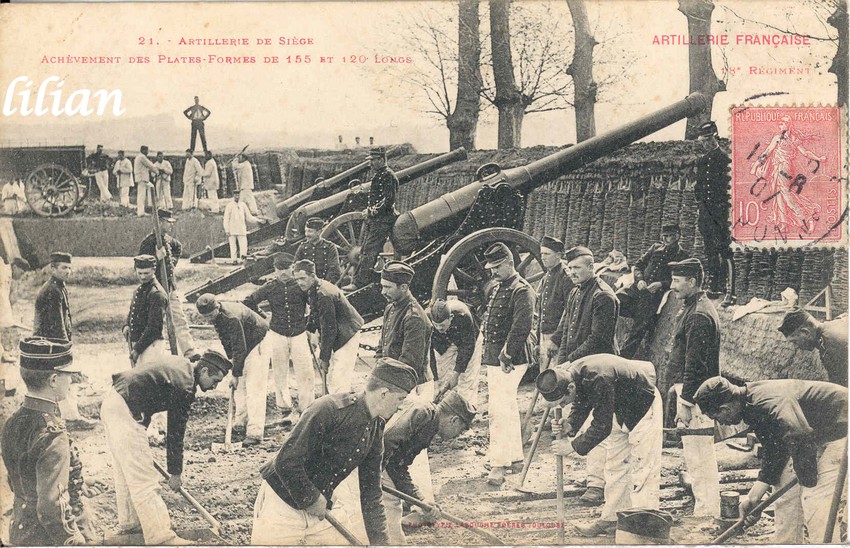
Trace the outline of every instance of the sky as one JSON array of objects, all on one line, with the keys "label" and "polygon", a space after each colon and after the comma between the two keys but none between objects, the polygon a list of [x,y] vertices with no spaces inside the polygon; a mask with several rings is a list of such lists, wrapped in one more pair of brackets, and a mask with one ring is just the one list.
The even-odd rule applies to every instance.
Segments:
[{"label": "sky", "polygon": [[[196,94],[213,113],[206,126],[211,148],[238,149],[250,142],[256,147],[333,147],[339,134],[352,145],[355,135],[381,143],[410,142],[421,152],[440,152],[448,149],[448,133],[443,122],[423,112],[428,105],[416,89],[400,83],[425,64],[406,44],[400,19],[427,8],[445,12],[448,31],[454,27],[455,2],[363,2],[51,4],[10,4],[0,9],[0,51],[4,52],[0,70],[0,89],[6,102],[8,85],[19,76],[26,76],[36,88],[49,75],[63,79],[64,98],[76,89],[121,89],[123,116],[4,116],[0,121],[0,146],[32,142],[94,145],[101,141],[107,148],[136,150],[143,139],[155,149],[180,150],[188,144],[189,124],[181,115]],[[751,104],[826,104],[835,102],[835,77],[826,71],[836,44],[813,39],[810,46],[735,45],[735,34],[780,34],[762,25],[744,22],[734,14],[825,37],[829,30],[815,15],[815,10],[797,0],[717,1],[712,32],[729,35],[730,46],[712,48],[715,67],[719,72],[725,63],[738,70],[727,78],[727,91],[716,95],[713,112],[723,136],[728,135],[728,108],[756,95],[766,94]],[[688,94],[688,47],[652,45],[655,35],[686,35],[688,26],[675,1],[588,0],[588,12],[598,34],[607,38],[605,47],[608,63],[598,69],[597,78],[622,72],[610,101],[597,105],[597,128],[600,133],[677,101]],[[560,145],[575,141],[573,113],[569,110],[528,115],[523,126],[523,146]],[[43,56],[121,56],[120,64],[42,64]],[[484,113],[478,131],[477,148],[496,147],[496,115],[492,110]],[[178,45],[181,38],[248,38],[250,45],[223,47]],[[653,140],[682,139],[685,123],[678,123],[649,137]],[[257,64],[209,63],[208,56],[255,56]],[[201,56],[202,63],[159,63],[159,57]],[[552,2],[553,15],[570,24],[566,2]],[[313,45],[289,46],[277,44],[279,37],[312,39]],[[375,54],[412,60],[401,64],[375,63]],[[791,67],[805,70],[805,75],[769,74],[773,70]],[[633,60],[624,68],[611,61],[625,54]],[[129,63],[129,57],[148,57],[151,63]],[[263,56],[278,56],[278,64],[263,64]],[[257,38],[270,38],[274,45],[257,45]]]}]

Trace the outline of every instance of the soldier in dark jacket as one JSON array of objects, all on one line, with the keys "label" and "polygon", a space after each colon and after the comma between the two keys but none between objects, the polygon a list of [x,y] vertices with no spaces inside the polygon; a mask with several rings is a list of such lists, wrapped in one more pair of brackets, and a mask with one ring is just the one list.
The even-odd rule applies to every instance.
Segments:
[{"label": "soldier in dark jacket", "polygon": [[188,322],[182,305],[183,297],[177,288],[175,270],[182,253],[182,245],[173,235],[175,219],[171,211],[160,209],[156,212],[161,222],[163,246],[158,248],[156,234],[150,233],[144,238],[139,247],[139,255],[154,255],[158,261],[165,261],[166,267],[166,276],[163,276],[158,262],[155,274],[158,282],[166,292],[168,297],[168,303],[171,313],[179,352],[188,357],[195,354],[194,348],[195,344],[188,327]]},{"label": "soldier in dark jacket", "polygon": [[719,375],[720,332],[717,312],[705,292],[701,288],[703,280],[702,266],[698,259],[693,258],[670,264],[672,276],[671,288],[683,301],[682,308],[676,318],[676,329],[669,361],[669,366],[683,371],[683,385],[675,385],[678,403],[676,419],[677,426],[689,430],[682,435],[683,453],[687,471],[691,478],[695,501],[694,516],[720,517],[719,475],[714,448],[714,422],[694,406],[694,395],[698,387],[708,378]]},{"label": "soldier in dark jacket", "polygon": [[392,233],[393,226],[398,216],[395,203],[399,182],[394,172],[387,166],[386,155],[386,150],[382,148],[374,148],[369,152],[372,163],[373,178],[371,182],[365,221],[364,234],[361,246],[360,262],[354,277],[353,283],[344,289],[348,291],[367,285],[372,282],[372,273],[377,258],[387,239]]},{"label": "soldier in dark jacket", "polygon": [[438,299],[425,311],[432,322],[431,355],[431,364],[439,382],[439,388],[435,397],[436,402],[445,393],[455,388],[468,402],[477,407],[479,399],[479,388],[483,342],[478,321],[466,304],[459,300],[453,299],[449,301]]},{"label": "soldier in dark jacket", "polygon": [[678,224],[663,225],[661,234],[662,242],[654,243],[644,255],[633,266],[634,284],[617,292],[620,308],[620,316],[632,318],[633,322],[628,335],[620,348],[620,356],[633,359],[646,335],[651,336],[656,323],[658,310],[664,294],[670,287],[671,277],[669,263],[683,260],[688,257],[679,244],[680,230]]},{"label": "soldier in dark jacket", "polygon": [[[383,438],[384,444],[384,480],[394,488],[432,506],[433,510],[423,516],[426,522],[432,523],[439,518],[439,512],[434,501],[425,497],[416,484],[410,472],[409,467],[416,457],[427,448],[438,434],[444,440],[454,439],[470,427],[477,411],[474,407],[455,391],[448,391],[438,404],[421,400],[403,412],[397,413],[387,424]],[[387,519],[389,545],[407,545],[402,528],[402,501],[386,493],[382,496]]]},{"label": "soldier in dark jacket", "polygon": [[501,485],[504,481],[508,468],[520,463],[523,459],[520,419],[517,398],[518,386],[528,367],[530,359],[527,343],[531,331],[536,295],[529,283],[516,271],[511,250],[504,244],[500,242],[492,245],[483,253],[486,260],[485,268],[491,272],[498,285],[492,293],[486,311],[482,327],[484,341],[482,365],[486,366],[489,397],[489,427],[490,441],[488,451],[490,470],[488,482],[493,485]]},{"label": "soldier in dark jacket", "polygon": [[[708,289],[711,298],[717,298],[726,291],[727,281],[734,281],[734,272],[733,253],[731,248],[729,188],[730,180],[729,168],[731,160],[724,150],[719,146],[716,123],[710,120],[700,127],[698,138],[706,153],[698,159],[696,164],[697,176],[694,192],[698,205],[698,226],[704,242],[704,251],[707,259]],[[734,304],[734,297],[731,292],[726,295],[723,306]]]},{"label": "soldier in dark jacket", "polygon": [[80,498],[82,483],[81,469],[76,450],[72,444],[59,413],[58,403],[66,397],[70,388],[72,374],[80,372],[74,367],[70,343],[66,340],[31,337],[20,342],[20,371],[28,392],[21,407],[8,420],[3,428],[0,446],[14,500],[8,541],[15,546],[80,545],[94,542],[93,536],[89,536],[85,512]]},{"label": "soldier in dark jacket", "polygon": [[324,220],[318,217],[314,217],[307,220],[304,230],[305,241],[300,244],[295,254],[295,260],[307,259],[314,263],[317,277],[335,284],[341,279],[341,270],[338,250],[335,244],[321,237],[321,231],[325,224]]},{"label": "soldier in dark jacket", "polygon": [[[734,386],[722,377],[714,377],[702,383],[695,396],[695,401],[705,414],[723,424],[733,425],[743,421],[753,429],[762,444],[763,450],[761,469],[757,480],[740,506],[741,516],[756,506],[771,486],[775,489],[785,485],[795,476],[800,482],[775,502],[775,544],[839,543],[839,532],[837,527],[830,532],[830,538],[825,541],[828,515],[839,474],[842,455],[846,458],[848,422],[848,389],[833,383],[796,380],[770,380],[748,383],[742,387]],[[760,517],[756,515],[748,518],[747,525],[751,525]]]},{"label": "soldier in dark jacket", "polygon": [[846,316],[837,319],[821,322],[817,320],[803,309],[795,309],[785,315],[782,323],[778,329],[786,338],[790,342],[800,349],[805,351],[818,350],[821,363],[825,370],[829,381],[847,388],[848,382],[848,320]]},{"label": "soldier in dark jacket", "polygon": [[297,383],[299,410],[289,417],[297,422],[298,413],[310,405],[314,399],[315,377],[306,330],[307,326],[306,310],[307,296],[293,278],[292,267],[295,258],[290,253],[279,253],[274,256],[275,278],[270,280],[243,300],[243,305],[260,314],[259,306],[263,301],[268,302],[272,315],[264,346],[270,351],[276,390],[275,394],[277,406],[282,409],[291,409],[293,405],[290,393],[289,376],[290,358],[292,362]]},{"label": "soldier in dark jacket", "polygon": [[[552,338],[553,346],[550,351],[558,351],[557,364],[561,365],[572,362],[582,357],[597,354],[616,354],[617,350],[614,338],[618,311],[618,301],[613,291],[607,283],[594,273],[594,262],[591,250],[580,246],[571,249],[566,253],[567,271],[574,286],[569,295],[563,316]],[[604,468],[607,459],[605,446],[599,445],[590,451],[586,460],[586,490],[579,500],[581,504],[595,506],[603,503],[606,484]],[[592,417],[588,419],[587,429],[592,422]]]},{"label": "soldier in dark jacket", "polygon": [[301,260],[293,266],[293,277],[301,289],[307,294],[310,310],[308,329],[318,333],[319,343],[318,367],[327,374],[327,387],[330,393],[345,392],[350,391],[354,369],[359,350],[360,330],[363,324],[363,319],[346,298],[341,289],[327,281],[318,279],[315,273],[315,268],[311,261]]},{"label": "soldier in dark jacket", "polygon": [[567,274],[563,261],[564,244],[560,240],[545,235],[541,240],[541,255],[546,272],[540,284],[537,307],[539,318],[539,363],[541,372],[549,367],[551,356],[550,350],[556,347],[551,339],[558,328],[569,295],[574,285]]},{"label": "soldier in dark jacket", "polygon": [[[72,340],[72,323],[68,291],[65,283],[69,279],[72,269],[71,263],[72,259],[70,254],[62,252],[55,252],[50,254],[50,279],[40,288],[35,301],[35,313],[33,325],[33,336],[57,339]],[[61,417],[65,419],[68,430],[91,430],[97,423],[88,419],[80,414],[76,389],[72,387],[66,398],[59,402]],[[72,384],[80,384],[81,373],[72,378]]]},{"label": "soldier in dark jacket", "polygon": [[[547,401],[572,405],[569,416],[560,423],[553,421],[553,434],[563,429],[571,439],[564,439],[553,442],[553,452],[558,455],[567,456],[573,453],[585,455],[600,444],[605,446],[605,503],[599,520],[586,526],[575,526],[583,536],[612,534],[617,524],[617,512],[629,508],[658,508],[660,500],[661,460],[663,425],[661,397],[655,386],[655,368],[651,362],[624,359],[610,354],[599,354],[581,358],[566,368],[559,367],[541,373],[537,380],[538,389]],[[592,412],[593,417],[590,427],[578,434]]]},{"label": "soldier in dark jacket", "polygon": [[245,426],[246,436],[242,445],[257,445],[262,442],[265,424],[268,370],[271,354],[268,341],[265,341],[269,325],[267,321],[242,303],[226,302],[218,302],[215,296],[207,293],[200,296],[196,302],[197,311],[212,323],[227,355],[233,364],[230,388],[235,391],[234,395],[235,411],[234,424],[238,427]]},{"label": "soldier in dark jacket", "polygon": [[136,273],[140,281],[140,285],[134,292],[125,326],[122,331],[130,346],[130,359],[133,366],[140,366],[168,353],[163,335],[166,308],[168,304],[168,296],[155,278],[156,258],[150,255],[140,255],[134,258],[134,265]]},{"label": "soldier in dark jacket", "polygon": [[593,256],[591,251],[584,247],[575,247],[566,252],[567,272],[575,287],[570,292],[565,309],[558,327],[551,338],[557,350],[557,365],[571,362],[583,356],[601,353],[617,354],[614,336],[618,311],[618,301],[613,291],[607,283],[593,273]]},{"label": "soldier in dark jacket", "polygon": [[154,414],[166,411],[168,427],[166,443],[168,486],[177,491],[182,485],[183,457],[183,445],[187,422],[197,389],[208,391],[214,389],[230,370],[231,364],[225,357],[215,351],[208,351],[194,364],[186,358],[169,355],[161,357],[145,366],[114,374],[112,388],[105,397],[101,409],[101,414],[113,460],[118,521],[122,533],[137,533],[140,528],[146,545],[185,545],[193,543],[177,536],[172,529],[167,508],[159,492],[159,475],[153,466],[153,457],[144,431]]},{"label": "soldier in dark jacket", "polygon": [[[383,436],[385,423],[398,409],[401,403],[417,383],[416,373],[408,366],[396,360],[385,359],[379,361],[371,373],[364,392],[332,394],[317,399],[306,411],[276,456],[261,468],[262,483],[254,507],[251,545],[339,545],[348,543],[324,518],[332,510],[336,519],[349,529],[357,513],[362,515],[370,545],[388,545],[385,511],[381,502],[381,467],[383,456]],[[354,471],[358,471],[360,513],[354,507],[358,505],[340,493],[344,487],[341,483],[351,477]]]}]

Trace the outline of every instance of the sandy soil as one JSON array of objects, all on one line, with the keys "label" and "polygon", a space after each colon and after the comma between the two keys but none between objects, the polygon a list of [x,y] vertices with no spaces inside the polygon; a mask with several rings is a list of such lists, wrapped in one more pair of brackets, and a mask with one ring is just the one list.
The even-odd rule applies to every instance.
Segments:
[{"label": "sandy soil", "polygon": [[[486,528],[508,544],[555,544],[558,520],[554,494],[555,487],[554,458],[549,449],[551,435],[544,433],[524,486],[526,493],[515,490],[517,476],[510,476],[501,490],[486,485],[485,454],[488,442],[485,416],[479,416],[471,429],[453,441],[436,440],[429,452],[437,501],[444,511]],[[259,467],[274,456],[291,430],[269,397],[266,436],[264,444],[227,454],[211,452],[211,443],[224,441],[227,404],[227,379],[215,391],[199,395],[193,407],[185,442],[184,486],[222,524],[221,537],[226,544],[245,544],[249,542],[253,504],[260,484]],[[90,379],[82,394],[83,413],[94,418],[99,417],[99,405],[112,373],[129,367],[126,349],[119,336],[120,323],[126,313],[132,285],[95,287],[71,286],[72,305],[79,308],[87,326],[75,344],[75,356]],[[692,499],[678,483],[678,472],[683,465],[680,449],[664,449],[662,506],[676,518],[671,540],[678,543],[706,543],[720,532],[718,524],[691,516]],[[111,461],[101,423],[92,431],[71,433],[81,453],[86,476],[108,485],[106,492],[87,501],[104,536],[114,535],[117,529]],[[566,543],[587,544],[613,543],[613,538],[586,539],[579,537],[570,524],[597,517],[600,508],[587,508],[577,503],[581,490],[574,484],[584,478],[582,458],[566,458]],[[471,531],[445,521],[436,525],[409,529],[408,543],[422,545],[470,545],[487,543]],[[206,527],[204,520],[187,502],[164,486],[162,492],[177,530]],[[734,452],[721,443],[716,447],[722,470],[752,469],[758,465],[753,453]],[[768,514],[738,543],[769,543],[773,520]],[[32,318],[31,300],[32,288],[19,288],[15,311],[23,318]],[[374,361],[371,352],[362,349],[354,383],[362,385]],[[212,331],[195,330],[202,346],[221,348]],[[525,385],[520,388],[520,409],[524,412],[530,402],[533,387]],[[7,414],[20,402],[22,389],[15,397],[4,399],[2,414]],[[723,487],[745,492],[752,481],[737,481]],[[153,451],[158,462],[165,462],[165,448],[156,446]],[[378,332],[367,332],[365,344],[377,344]],[[481,383],[482,402],[486,401],[486,382]],[[192,314],[190,322],[200,321]]]}]

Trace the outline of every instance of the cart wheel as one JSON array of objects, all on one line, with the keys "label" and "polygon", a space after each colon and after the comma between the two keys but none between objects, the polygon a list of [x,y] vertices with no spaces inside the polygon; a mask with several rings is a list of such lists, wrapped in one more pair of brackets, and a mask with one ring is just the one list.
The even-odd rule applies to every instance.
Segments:
[{"label": "cart wheel", "polygon": [[540,253],[539,242],[530,236],[514,229],[502,228],[488,228],[471,233],[452,246],[442,259],[434,277],[432,288],[432,299],[456,298],[464,302],[480,315],[484,311],[490,291],[496,286],[485,267],[484,252],[492,243],[503,242],[512,250],[517,271],[530,283],[534,284],[542,278],[544,270]]},{"label": "cart wheel", "polygon": [[349,253],[353,251],[358,255],[363,236],[365,224],[365,218],[362,211],[352,211],[347,213],[340,215],[331,220],[322,230],[322,237],[334,243],[339,249],[340,266],[343,272],[349,265]]},{"label": "cart wheel", "polygon": [[29,205],[36,214],[43,217],[59,217],[69,214],[79,201],[80,187],[78,180],[68,169],[63,166],[51,163],[38,166],[27,176],[25,187],[26,198]]}]

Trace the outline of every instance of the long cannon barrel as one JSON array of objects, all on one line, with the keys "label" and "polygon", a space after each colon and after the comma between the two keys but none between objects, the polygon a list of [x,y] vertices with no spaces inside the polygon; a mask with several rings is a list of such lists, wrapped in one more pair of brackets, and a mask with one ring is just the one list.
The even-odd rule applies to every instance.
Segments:
[{"label": "long cannon barrel", "polygon": [[506,183],[526,194],[566,173],[583,166],[605,155],[681,120],[710,108],[711,104],[705,96],[699,93],[693,93],[681,101],[615,129],[523,166],[499,171],[489,177],[485,177],[402,214],[396,222],[393,231],[398,253],[405,255],[419,248],[420,244],[454,231],[470,209],[482,187],[499,183]]},{"label": "long cannon barrel", "polygon": [[[210,281],[186,294],[186,299],[193,303],[202,294],[207,292],[217,294],[222,293],[265,275],[273,271],[273,260],[272,255],[266,255],[237,269],[230,273]],[[277,248],[294,254],[299,244],[304,240],[303,229],[305,220],[315,215],[325,218],[333,217],[343,205],[351,191],[347,190],[330,197],[307,204],[294,212],[290,217],[290,223],[301,211],[300,233],[293,235],[288,233],[286,240]],[[395,173],[401,183],[406,183],[452,163],[466,159],[467,155],[465,149],[461,148],[430,159]],[[357,187],[368,190],[369,183]],[[321,202],[322,206],[316,209],[312,208]]]},{"label": "long cannon barrel", "polygon": [[[299,207],[313,200],[317,190],[317,185],[313,185],[290,197],[276,204],[277,215],[281,219],[288,217],[295,210]],[[351,180],[360,176],[369,170],[371,161],[367,160],[352,167],[347,170],[321,182],[321,187],[326,191],[333,192],[339,187]]]},{"label": "long cannon barrel", "polygon": [[[287,239],[297,239],[303,236],[304,225],[309,218],[317,216],[327,219],[337,215],[339,210],[353,192],[369,192],[372,183],[368,182],[325,198],[308,203],[294,211],[291,215],[285,231]],[[400,185],[405,184],[419,177],[453,163],[467,159],[467,151],[462,147],[457,149],[396,172]]]}]

